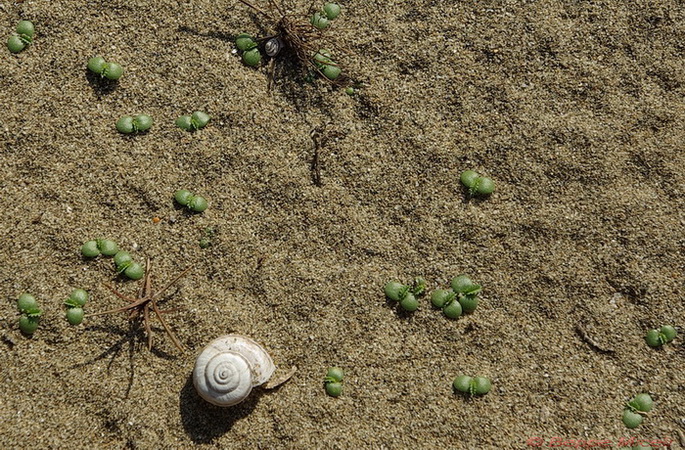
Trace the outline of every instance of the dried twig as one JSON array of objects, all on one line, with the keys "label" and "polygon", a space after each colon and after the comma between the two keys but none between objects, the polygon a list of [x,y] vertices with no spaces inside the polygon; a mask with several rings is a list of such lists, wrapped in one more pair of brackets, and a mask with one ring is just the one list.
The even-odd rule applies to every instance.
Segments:
[{"label": "dried twig", "polygon": [[613,349],[605,347],[594,340],[587,332],[587,331],[582,323],[583,322],[579,322],[575,328],[577,332],[584,341],[594,349],[600,352],[605,353],[614,353]]},{"label": "dried twig", "polygon": [[141,288],[139,292],[138,297],[134,298],[123,295],[112,286],[106,284],[105,286],[118,297],[130,303],[126,306],[87,315],[86,317],[124,312],[129,312],[129,320],[136,320],[142,322],[148,338],[148,349],[151,350],[152,346],[152,330],[150,324],[151,316],[150,309],[154,312],[168,336],[179,350],[183,352],[183,347],[181,343],[167,324],[162,315],[171,311],[167,310],[160,310],[157,304],[157,300],[161,297],[163,293],[191,270],[190,266],[174,278],[160,290],[156,292],[152,291],[151,280],[151,264],[148,257],[145,277]]}]

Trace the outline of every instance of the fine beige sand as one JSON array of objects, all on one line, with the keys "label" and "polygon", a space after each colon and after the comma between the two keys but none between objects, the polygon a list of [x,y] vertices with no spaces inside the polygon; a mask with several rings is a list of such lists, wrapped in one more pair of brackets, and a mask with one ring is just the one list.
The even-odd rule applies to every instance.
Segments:
[{"label": "fine beige sand", "polygon": [[[682,1],[447,1],[345,2],[323,45],[337,43],[342,67],[362,87],[355,96],[320,80],[308,85],[289,54],[279,57],[271,92],[268,67],[247,68],[233,49],[237,33],[268,34],[274,24],[238,1],[47,1],[0,1],[0,37],[5,41],[21,18],[35,22],[35,43],[17,56],[0,48],[0,314],[0,448],[385,448],[524,449],[531,438],[549,448],[552,438],[617,441],[631,437],[672,441],[675,449],[685,441],[684,255],[685,235],[685,8]],[[255,391],[247,401],[228,410],[211,406],[196,395],[190,378],[197,352],[212,339],[227,332],[246,335],[265,345],[282,373],[295,364],[300,370],[277,391]],[[108,282],[127,295],[135,295],[142,283],[118,278],[109,259],[83,260],[78,249],[84,241],[100,237],[112,239],[139,261],[151,260],[153,287],[159,288],[188,266],[192,269],[164,297],[167,322],[187,349],[178,351],[155,320],[151,352],[144,331],[129,322],[126,313],[88,318],[79,326],[67,325],[63,301],[76,286],[92,293],[85,310],[92,313],[125,305],[103,286]],[[450,321],[424,297],[414,314],[401,313],[381,292],[386,281],[425,276],[430,291],[447,286],[451,278],[464,272],[484,287],[476,312]],[[15,299],[25,291],[37,297],[45,313],[32,338],[20,333]],[[628,430],[620,420],[625,402],[640,391],[652,394],[656,406],[638,429]],[[458,181],[461,170],[476,170],[496,181],[497,191],[487,199],[468,199]],[[451,382],[459,374],[490,376],[493,391],[472,400],[452,393]],[[86,71],[86,61],[95,54],[120,63],[126,71],[117,84],[108,87]],[[148,134],[121,136],[113,127],[120,115],[149,113],[155,122]],[[183,187],[208,198],[209,210],[191,215],[174,205],[173,193]],[[203,109],[214,119],[205,129],[192,134],[174,127],[176,117]],[[664,324],[674,324],[681,335],[659,350],[644,343],[646,331]],[[346,370],[343,396],[327,397],[322,384],[327,367],[335,365]],[[309,0],[288,2],[288,14],[305,21]],[[211,247],[202,249],[198,242],[214,229]],[[254,4],[277,15],[265,0]]]}]

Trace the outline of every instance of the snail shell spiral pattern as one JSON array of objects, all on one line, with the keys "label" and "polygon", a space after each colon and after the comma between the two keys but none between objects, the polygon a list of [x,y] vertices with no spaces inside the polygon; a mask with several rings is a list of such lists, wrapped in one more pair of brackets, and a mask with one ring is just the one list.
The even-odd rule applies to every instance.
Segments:
[{"label": "snail shell spiral pattern", "polygon": [[193,381],[198,394],[207,401],[218,406],[232,406],[244,400],[249,394],[254,386],[261,385],[270,379],[276,368],[267,352],[257,343],[251,339],[240,335],[227,335],[218,338],[209,343],[198,356],[193,373]]},{"label": "snail shell spiral pattern", "polygon": [[274,57],[280,52],[284,45],[282,40],[277,37],[269,39],[266,43],[264,47],[266,54],[270,57]]}]

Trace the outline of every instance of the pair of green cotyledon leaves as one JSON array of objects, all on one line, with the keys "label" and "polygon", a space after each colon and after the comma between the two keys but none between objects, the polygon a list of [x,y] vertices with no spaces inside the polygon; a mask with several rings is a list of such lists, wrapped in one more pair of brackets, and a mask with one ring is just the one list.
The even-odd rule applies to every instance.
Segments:
[{"label": "pair of green cotyledon leaves", "polygon": [[[19,327],[22,332],[28,335],[33,334],[38,327],[42,313],[34,296],[28,293],[23,293],[18,298],[17,303],[17,307],[21,315],[19,319]],[[81,323],[84,317],[83,307],[86,303],[88,299],[88,293],[82,289],[74,289],[68,298],[64,302],[67,307],[66,316],[69,323],[73,325],[77,325]]]},{"label": "pair of green cotyledon leaves", "polygon": [[627,428],[634,429],[642,423],[644,415],[651,411],[653,407],[653,401],[650,395],[646,393],[642,393],[636,395],[632,400],[626,403],[626,408],[623,413],[622,419]]},{"label": "pair of green cotyledon leaves", "polygon": [[11,35],[8,39],[7,44],[7,48],[13,53],[18,53],[24,50],[27,46],[32,45],[35,34],[35,29],[33,23],[26,20],[21,20],[17,25],[15,30],[16,34]]},{"label": "pair of green cotyledon leaves", "polygon": [[665,344],[669,343],[674,340],[677,335],[677,331],[673,326],[669,325],[665,325],[657,329],[649,330],[645,337],[647,344],[651,347],[660,347]]},{"label": "pair of green cotyledon leaves", "polygon": [[[464,313],[471,313],[478,307],[478,295],[482,289],[481,285],[474,283],[467,275],[460,275],[452,279],[449,289],[435,289],[431,295],[431,303],[436,307],[442,309],[444,314],[449,318],[456,319]],[[426,287],[424,278],[416,278],[412,286],[393,281],[387,283],[384,287],[384,292],[387,298],[396,302],[405,310],[411,312],[418,309],[419,303],[417,297],[424,295]]]}]

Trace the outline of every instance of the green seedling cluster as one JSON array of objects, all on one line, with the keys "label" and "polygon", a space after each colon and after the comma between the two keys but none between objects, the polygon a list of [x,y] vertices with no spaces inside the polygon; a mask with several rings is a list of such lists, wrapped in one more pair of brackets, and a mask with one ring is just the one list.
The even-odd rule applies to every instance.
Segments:
[{"label": "green seedling cluster", "polygon": [[152,118],[148,115],[142,114],[134,116],[122,116],[116,123],[116,129],[120,132],[124,134],[129,134],[141,132],[144,132],[150,129],[153,123]]},{"label": "green seedling cluster", "polygon": [[35,29],[33,23],[27,20],[23,20],[17,23],[16,30],[15,28],[16,33],[8,38],[7,47],[12,53],[18,53],[24,50],[28,46],[32,44],[35,33]]},{"label": "green seedling cluster", "polygon": [[178,190],[174,196],[175,201],[180,205],[187,207],[190,210],[196,212],[202,212],[206,210],[208,206],[208,202],[204,197],[198,196],[194,194],[187,190]]},{"label": "green seedling cluster", "polygon": [[310,19],[310,24],[319,30],[324,30],[330,26],[330,22],[338,17],[341,11],[341,8],[338,4],[329,2],[324,4],[321,10],[315,12]]},{"label": "green seedling cluster", "polygon": [[77,325],[81,323],[84,317],[84,312],[83,307],[86,303],[88,299],[88,292],[82,289],[74,289],[68,298],[64,302],[67,308],[66,313],[66,318],[71,325]]},{"label": "green seedling cluster", "polygon": [[108,62],[101,56],[96,56],[89,59],[87,65],[88,69],[102,78],[107,78],[108,80],[115,81],[119,79],[123,74],[123,70],[122,66],[116,63]]},{"label": "green seedling cluster", "polygon": [[338,367],[332,367],[328,369],[328,370],[326,375],[324,379],[324,385],[326,392],[329,396],[335,397],[339,397],[341,395],[343,387],[343,379],[344,373],[342,369]]},{"label": "green seedling cluster", "polygon": [[85,242],[81,248],[81,253],[88,258],[94,258],[101,254],[113,258],[114,264],[118,274],[123,274],[133,280],[137,280],[143,277],[144,273],[144,268],[138,263],[133,261],[130,255],[124,251],[120,251],[118,245],[112,241],[104,239],[98,239]]},{"label": "green seedling cluster", "polygon": [[17,300],[17,306],[21,315],[19,319],[19,327],[22,332],[29,335],[33,334],[37,329],[42,311],[39,308],[35,297],[27,293],[22,293]]},{"label": "green seedling cluster", "polygon": [[81,252],[84,257],[89,258],[94,258],[100,255],[102,255],[110,257],[115,255],[119,250],[118,245],[113,241],[105,239],[98,239],[85,242],[81,248]]},{"label": "green seedling cluster", "polygon": [[456,391],[473,396],[474,395],[485,395],[491,390],[491,382],[489,378],[481,376],[472,377],[465,375],[459,375],[453,381],[453,389]]},{"label": "green seedling cluster", "polygon": [[258,47],[259,44],[255,38],[249,34],[245,33],[240,33],[236,39],[236,46],[239,51],[242,52],[242,59],[245,64],[251,67],[255,67],[261,63],[262,55]]},{"label": "green seedling cluster", "polygon": [[204,231],[204,237],[200,239],[199,244],[200,248],[205,249],[211,246],[214,238],[216,234],[216,230],[215,229],[211,227],[207,227]]},{"label": "green seedling cluster", "polygon": [[207,113],[199,111],[196,111],[189,115],[180,116],[174,123],[180,128],[187,131],[195,131],[204,127],[208,124],[211,119]]},{"label": "green seedling cluster", "polygon": [[398,302],[402,309],[409,312],[417,311],[419,304],[417,297],[422,297],[425,293],[425,281],[422,277],[417,277],[411,286],[394,281],[388,282],[384,287],[384,292],[387,298],[393,301]]},{"label": "green seedling cluster", "polygon": [[315,65],[320,73],[328,79],[332,81],[336,80],[341,74],[341,70],[337,63],[332,58],[330,50],[325,49],[321,49],[314,55],[313,60]]},{"label": "green seedling cluster", "polygon": [[460,178],[461,183],[468,189],[469,195],[479,195],[484,196],[493,193],[495,189],[494,181],[490,178],[484,177],[472,170],[467,170],[461,173]]},{"label": "green seedling cluster", "polygon": [[431,297],[431,301],[434,306],[443,310],[443,313],[449,318],[456,319],[464,313],[471,313],[478,307],[478,295],[482,289],[481,285],[474,283],[470,278],[465,275],[460,275],[451,280],[451,289],[438,289],[432,292]]},{"label": "green seedling cluster", "polygon": [[665,325],[658,329],[653,329],[648,332],[645,337],[647,344],[651,347],[659,347],[674,340],[677,335],[677,332],[673,326],[669,325]]},{"label": "green seedling cluster", "polygon": [[635,428],[641,424],[643,420],[643,416],[652,410],[653,405],[653,401],[649,394],[645,393],[642,393],[637,395],[630,401],[626,403],[627,408],[623,412],[622,420],[626,427],[631,429]]},{"label": "green seedling cluster", "polygon": [[141,264],[134,261],[129,253],[124,251],[119,251],[114,255],[113,260],[117,273],[123,274],[130,279],[134,280],[138,280],[142,278],[144,274],[144,270]]}]

